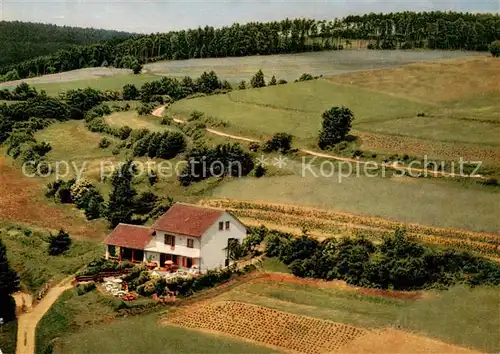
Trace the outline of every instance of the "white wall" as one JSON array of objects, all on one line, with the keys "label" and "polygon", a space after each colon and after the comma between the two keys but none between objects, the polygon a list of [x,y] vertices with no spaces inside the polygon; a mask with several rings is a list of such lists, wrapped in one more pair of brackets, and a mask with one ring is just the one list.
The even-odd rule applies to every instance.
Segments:
[{"label": "white wall", "polygon": [[[243,225],[227,212],[224,212],[221,216],[204,234],[201,239],[201,259],[200,270],[205,271],[209,269],[221,268],[225,266],[225,261],[227,253],[226,250],[229,238],[238,239],[241,244],[246,235],[246,227]],[[219,223],[220,221],[224,222],[224,230],[219,231]],[[230,229],[225,231],[225,222],[230,221]]]},{"label": "white wall", "polygon": [[158,264],[159,266],[160,262],[160,254],[156,252],[146,251],[144,253],[144,262],[154,262]]},{"label": "white wall", "polygon": [[[153,238],[148,244],[145,248],[145,251],[148,251],[176,255],[194,258],[200,258],[200,237],[192,237],[170,234],[175,236],[175,246],[173,250],[170,245],[166,245],[164,242],[165,232],[156,230],[156,234]],[[187,248],[187,238],[194,240],[193,248]]]}]

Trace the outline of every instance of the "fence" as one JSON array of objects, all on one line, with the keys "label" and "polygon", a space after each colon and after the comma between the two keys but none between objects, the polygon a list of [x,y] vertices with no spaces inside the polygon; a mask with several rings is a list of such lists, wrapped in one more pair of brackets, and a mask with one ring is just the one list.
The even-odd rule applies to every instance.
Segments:
[{"label": "fence", "polygon": [[90,275],[84,275],[76,276],[74,280],[74,283],[91,281],[98,281],[104,279],[102,278],[117,276],[123,275],[129,273],[130,269],[124,269],[117,271],[101,272],[96,274]]}]

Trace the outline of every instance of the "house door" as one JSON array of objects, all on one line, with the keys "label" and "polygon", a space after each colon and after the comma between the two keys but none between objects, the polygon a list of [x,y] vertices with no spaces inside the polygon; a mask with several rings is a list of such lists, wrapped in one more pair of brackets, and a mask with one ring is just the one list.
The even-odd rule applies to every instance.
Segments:
[{"label": "house door", "polygon": [[191,268],[193,264],[193,261],[191,257],[185,257],[187,258],[186,262],[186,266],[187,268]]},{"label": "house door", "polygon": [[160,256],[160,267],[164,267],[165,265],[166,258],[166,254],[161,253]]}]

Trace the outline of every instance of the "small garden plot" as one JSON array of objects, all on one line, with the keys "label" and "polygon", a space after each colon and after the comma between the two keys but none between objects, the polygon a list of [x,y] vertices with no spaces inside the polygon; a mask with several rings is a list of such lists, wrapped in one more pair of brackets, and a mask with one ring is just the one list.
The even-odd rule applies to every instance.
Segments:
[{"label": "small garden plot", "polygon": [[252,340],[273,346],[283,347],[287,349],[305,353],[321,353],[335,351],[356,338],[368,332],[366,330],[343,324],[302,316],[254,305],[237,302],[222,301],[213,303],[193,309],[176,312],[166,320],[170,323],[185,327],[215,331]]}]

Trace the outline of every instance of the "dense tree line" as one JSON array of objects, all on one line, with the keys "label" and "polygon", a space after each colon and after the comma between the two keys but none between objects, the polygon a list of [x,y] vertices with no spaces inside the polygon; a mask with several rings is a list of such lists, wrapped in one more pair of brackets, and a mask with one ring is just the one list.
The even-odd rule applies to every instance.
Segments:
[{"label": "dense tree line", "polygon": [[343,43],[349,45],[351,39],[374,40],[381,49],[423,47],[439,49],[487,50],[490,43],[500,37],[500,16],[495,14],[477,14],[450,12],[398,12],[400,13],[356,15],[330,21],[319,21],[308,19],[296,19],[265,23],[252,22],[244,25],[236,23],[229,27],[216,28],[208,26],[201,28],[138,36],[122,41],[113,41],[72,48],[19,63],[0,66],[0,76],[10,72],[9,77],[17,75],[22,78],[30,76],[71,70],[86,67],[105,66],[130,67],[128,58],[135,58],[140,63],[158,61],[196,58],[231,57],[342,49]]},{"label": "dense tree line", "polygon": [[11,64],[41,56],[54,54],[58,50],[71,48],[75,46],[88,45],[100,42],[111,41],[117,43],[131,37],[131,33],[100,29],[71,27],[65,26],[58,26],[51,24],[47,24],[13,21],[14,22],[0,21],[0,43],[2,43],[2,50],[0,56],[0,66]]},{"label": "dense tree line", "polygon": [[428,247],[413,241],[405,235],[404,230],[397,230],[394,235],[386,237],[379,246],[364,238],[344,238],[339,240],[330,238],[320,241],[305,235],[297,238],[289,234],[276,231],[267,232],[265,250],[266,256],[277,257],[286,264],[294,275],[301,277],[309,277],[329,280],[340,279],[354,285],[387,289],[410,290],[439,286],[448,286],[460,282],[475,285],[485,284],[500,285],[500,267],[496,262],[472,255],[466,252],[461,252],[450,249],[440,249]]},{"label": "dense tree line", "polygon": [[0,318],[7,322],[15,318],[15,302],[11,295],[15,292],[19,290],[19,276],[12,268],[7,257],[7,248],[0,237]]},{"label": "dense tree line", "polygon": [[195,147],[188,151],[186,158],[186,166],[178,178],[180,182],[183,186],[187,186],[194,182],[196,182],[213,177],[221,177],[225,176],[240,177],[248,175],[254,169],[254,163],[251,155],[242,149],[238,143],[232,144],[228,143],[218,145],[214,147],[209,147],[203,146],[199,147]]}]

